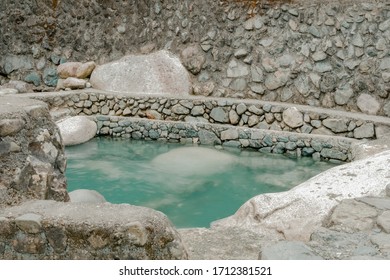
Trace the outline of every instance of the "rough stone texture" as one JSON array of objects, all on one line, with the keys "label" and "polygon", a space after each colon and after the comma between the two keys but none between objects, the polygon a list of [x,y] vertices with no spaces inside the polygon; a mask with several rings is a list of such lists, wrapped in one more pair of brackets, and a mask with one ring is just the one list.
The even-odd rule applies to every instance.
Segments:
[{"label": "rough stone texture", "polygon": [[275,244],[266,246],[262,248],[258,259],[265,260],[322,260],[322,257],[316,255],[305,243],[296,241],[283,241]]},{"label": "rough stone texture", "polygon": [[365,124],[364,124],[360,127],[356,128],[354,131],[354,137],[358,139],[366,138],[370,138],[374,137],[375,133],[373,124],[371,123],[367,123]]},{"label": "rough stone texture", "polygon": [[[70,78],[66,78],[62,83],[61,89],[62,88],[78,89],[82,89],[86,87],[86,82],[84,79],[80,79],[72,77],[68,77]],[[58,88],[58,85],[57,86]]]},{"label": "rough stone texture", "polygon": [[379,216],[378,217],[377,222],[380,227],[388,234],[390,234],[390,211],[385,211]]},{"label": "rough stone texture", "polygon": [[0,202],[0,206],[17,204],[30,199],[52,199],[60,201],[66,201],[69,199],[66,189],[66,180],[64,174],[66,165],[62,141],[57,127],[51,119],[47,105],[40,101],[19,97],[0,97],[0,187],[2,195]]},{"label": "rough stone texture", "polygon": [[357,101],[357,105],[359,109],[363,112],[368,114],[375,115],[377,114],[380,108],[380,103],[372,96],[368,94],[362,94],[358,97]]},{"label": "rough stone texture", "polygon": [[[362,160],[357,161],[333,168],[324,172],[317,176],[285,193],[267,194],[260,195],[251,199],[242,206],[234,215],[222,220],[213,223],[211,227],[240,227],[253,230],[260,234],[270,230],[274,230],[274,234],[281,235],[288,240],[295,240],[308,241],[312,233],[320,227],[327,216],[334,206],[338,205],[340,200],[357,197],[364,195],[380,195],[388,181],[386,167],[390,158],[390,151],[386,151]],[[370,219],[374,215],[375,209],[362,217],[367,222],[363,225],[371,224]],[[353,215],[359,215],[358,211],[351,211]],[[355,225],[351,224],[353,229]]]},{"label": "rough stone texture", "polygon": [[369,206],[363,203],[352,200],[345,200],[334,209],[333,212],[328,221],[331,226],[335,228],[339,228],[341,227],[344,231],[348,230],[355,231],[363,231],[371,229],[375,223],[375,219],[378,214],[374,207]]},{"label": "rough stone texture", "polygon": [[184,68],[179,59],[167,51],[161,51],[147,55],[132,55],[124,57],[116,61],[102,65],[97,66],[93,72],[90,81],[93,87],[97,89],[118,92],[133,92],[150,93],[185,96],[190,93],[191,86],[187,70]]},{"label": "rough stone texture", "polygon": [[[99,91],[92,89],[78,91],[69,91],[40,94],[36,93],[24,95],[47,102],[54,113],[64,110],[72,111],[71,115],[91,115],[98,114],[112,116],[121,116],[173,121],[207,122],[211,123],[215,122],[233,125],[239,127],[251,126],[255,128],[268,129],[311,134],[334,135],[359,139],[366,138],[373,139],[381,137],[390,132],[390,118],[356,113],[339,111],[308,106],[302,106],[286,103],[272,103],[256,100],[222,99],[218,98],[191,96],[181,98],[147,94],[116,93]],[[298,109],[298,122],[302,118],[302,126],[297,128],[290,128],[283,120],[283,111],[294,107]],[[347,131],[345,131],[345,125],[347,125]],[[334,130],[328,129],[326,125]],[[355,138],[355,129],[357,133]]]},{"label": "rough stone texture", "polygon": [[25,202],[19,206],[0,210],[0,221],[3,232],[0,232],[0,243],[6,245],[0,253],[0,259],[96,259],[100,260],[117,259],[158,260],[167,259],[187,259],[188,255],[179,235],[165,215],[152,209],[125,204],[117,205],[106,203],[66,203],[51,201],[38,201]]},{"label": "rough stone texture", "polygon": [[[380,104],[378,114],[386,115],[383,105],[387,102],[390,61],[387,55],[389,48],[387,41],[389,6],[384,1],[355,0],[353,5],[348,1],[340,1],[335,9],[333,1],[284,1],[283,5],[275,1],[259,1],[255,8],[251,5],[253,1],[213,1],[201,0],[191,3],[180,1],[143,0],[135,2],[121,1],[76,0],[62,1],[31,0],[19,1],[3,0],[0,7],[7,17],[3,17],[0,26],[0,85],[11,79],[30,81],[40,91],[45,86],[55,86],[58,78],[56,71],[58,65],[68,61],[95,61],[100,64],[119,59],[125,55],[140,53],[145,54],[164,49],[181,57],[184,65],[191,72],[195,93],[200,94],[229,97],[252,98],[276,101],[289,101],[295,104],[323,105],[335,108],[340,106],[344,109],[358,111],[357,98],[362,94],[368,94]],[[133,24],[142,20],[143,24]]]},{"label": "rough stone texture", "polygon": [[283,111],[283,120],[289,127],[294,128],[301,127],[303,124],[303,114],[296,108],[294,106]]},{"label": "rough stone texture", "polygon": [[345,120],[339,119],[326,119],[323,121],[323,125],[331,130],[336,133],[342,132],[346,132],[348,129],[347,123]]},{"label": "rough stone texture", "polygon": [[76,117],[71,117],[61,121],[57,123],[59,129],[63,140],[63,144],[66,146],[76,145],[79,144],[84,143],[96,136],[97,128],[96,123],[92,121],[87,117],[83,116],[74,116]]}]

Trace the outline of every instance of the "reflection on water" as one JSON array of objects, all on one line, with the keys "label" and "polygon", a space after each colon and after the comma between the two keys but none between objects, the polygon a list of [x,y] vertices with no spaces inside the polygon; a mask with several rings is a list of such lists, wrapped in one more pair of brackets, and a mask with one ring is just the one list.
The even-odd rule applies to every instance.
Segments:
[{"label": "reflection on water", "polygon": [[230,152],[209,147],[185,146],[179,144],[103,138],[98,138],[84,144],[65,148],[68,161],[67,174],[69,191],[81,188],[98,190],[109,201],[113,203],[127,203],[150,207],[164,212],[174,223],[178,227],[208,226],[211,221],[231,215],[246,201],[253,196],[263,193],[284,191],[335,165],[327,163],[315,162],[309,158],[304,158],[297,160],[280,155],[264,154],[254,151],[241,151]]}]

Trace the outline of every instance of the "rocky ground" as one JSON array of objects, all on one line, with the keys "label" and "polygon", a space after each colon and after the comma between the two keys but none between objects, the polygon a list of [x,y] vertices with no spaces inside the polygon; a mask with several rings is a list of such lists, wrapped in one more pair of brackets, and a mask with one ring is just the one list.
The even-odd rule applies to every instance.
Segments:
[{"label": "rocky ground", "polygon": [[308,242],[284,240],[281,236],[266,234],[259,234],[248,230],[236,228],[184,229],[179,230],[187,249],[190,259],[238,259],[293,260],[316,259],[337,260],[348,259],[353,260],[390,259],[390,184],[386,189],[386,196],[380,197],[367,197],[345,200],[335,207],[329,217],[320,228],[313,232]]},{"label": "rocky ground", "polygon": [[[211,228],[193,229],[180,229],[179,231],[185,244],[186,244],[190,259],[258,259],[277,260],[324,259],[328,260],[357,259],[363,260],[376,259],[390,259],[390,174],[386,166],[390,162],[388,142],[387,138],[366,143],[360,143],[354,148],[357,158],[366,159],[360,162],[368,165],[364,172],[369,173],[372,168],[368,167],[378,155],[388,155],[383,168],[385,173],[377,177],[374,176],[373,181],[379,182],[377,195],[369,195],[369,191],[363,191],[361,196],[349,194],[350,198],[337,199],[338,195],[333,197],[337,202],[326,213],[314,229],[310,233],[308,239],[297,238],[296,229],[288,228],[284,233],[281,229],[286,225],[282,224],[279,229],[265,226],[256,227],[254,223],[249,226],[242,225],[238,227],[223,221],[212,224]],[[361,190],[361,186],[370,186],[370,182],[364,181],[360,184],[353,181],[351,176],[351,186]],[[347,174],[356,162],[342,167]],[[298,231],[305,228],[305,224],[294,224]],[[274,215],[283,209],[277,207],[270,215]],[[315,220],[317,215],[321,215],[321,210],[310,219]],[[341,192],[345,189],[345,185],[340,185]],[[283,220],[282,216],[277,218]],[[268,208],[264,203],[263,207]],[[294,214],[288,220],[293,218]]]}]

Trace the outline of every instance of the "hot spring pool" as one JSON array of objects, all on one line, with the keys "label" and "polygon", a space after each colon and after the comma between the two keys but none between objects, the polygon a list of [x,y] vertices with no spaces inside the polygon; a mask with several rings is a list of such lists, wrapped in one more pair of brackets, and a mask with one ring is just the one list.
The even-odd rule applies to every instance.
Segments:
[{"label": "hot spring pool", "polygon": [[263,154],[256,151],[226,150],[212,147],[185,145],[174,143],[151,142],[105,138],[95,138],[89,142],[81,145],[65,148],[68,161],[66,174],[68,181],[68,191],[79,189],[92,189],[98,191],[111,203],[127,203],[135,205],[150,207],[165,213],[177,227],[208,227],[210,222],[232,215],[247,200],[259,194],[264,193],[285,191],[329,168],[334,167],[333,163],[316,162],[309,158],[294,159],[281,155]]}]

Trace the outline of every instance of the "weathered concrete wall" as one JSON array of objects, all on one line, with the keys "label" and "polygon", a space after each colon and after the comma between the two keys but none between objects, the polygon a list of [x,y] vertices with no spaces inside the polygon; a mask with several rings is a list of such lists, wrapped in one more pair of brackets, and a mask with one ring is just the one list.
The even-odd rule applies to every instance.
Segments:
[{"label": "weathered concrete wall", "polygon": [[54,122],[51,119],[47,105],[40,101],[17,97],[0,97],[0,208],[9,205],[17,204],[24,201],[32,199],[53,199],[59,201],[66,201],[69,199],[66,189],[66,180],[64,175],[66,164],[63,147],[58,129]]},{"label": "weathered concrete wall", "polygon": [[37,85],[56,86],[56,66],[63,61],[84,61],[95,60],[100,63],[119,58],[126,54],[145,53],[160,49],[168,49],[181,57],[183,63],[192,75],[194,93],[214,96],[255,98],[270,101],[283,101],[390,116],[390,103],[388,98],[390,87],[390,59],[389,55],[390,23],[388,16],[390,12],[390,4],[382,1],[328,1],[322,2],[301,1],[289,4],[263,4],[267,1],[260,1],[255,8],[235,1],[146,0],[136,1],[114,1],[87,0],[51,1],[47,0],[29,1],[4,0],[0,4],[0,79],[4,84],[9,78],[25,80]]},{"label": "weathered concrete wall", "polygon": [[15,207],[0,210],[0,259],[96,259],[100,260],[109,259],[187,259],[187,253],[182,243],[179,235],[165,215],[152,209],[123,204],[117,205],[106,203],[66,203],[51,201],[31,201]]}]

